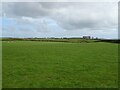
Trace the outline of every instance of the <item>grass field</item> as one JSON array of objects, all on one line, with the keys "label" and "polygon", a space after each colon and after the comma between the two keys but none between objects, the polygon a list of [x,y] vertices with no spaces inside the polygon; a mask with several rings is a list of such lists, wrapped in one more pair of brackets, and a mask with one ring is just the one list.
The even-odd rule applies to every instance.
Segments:
[{"label": "grass field", "polygon": [[2,89],[2,41],[0,41],[0,89]]},{"label": "grass field", "polygon": [[68,88],[72,87],[75,88],[101,88],[109,88],[113,87],[114,88],[118,86],[118,46],[117,44],[109,43],[103,43],[99,42],[95,43],[74,43],[54,42],[47,42],[27,41],[15,41],[11,42],[3,41],[3,88],[11,88],[13,87],[18,88],[16,87],[23,88],[45,88],[58,87],[63,88],[61,87]]}]

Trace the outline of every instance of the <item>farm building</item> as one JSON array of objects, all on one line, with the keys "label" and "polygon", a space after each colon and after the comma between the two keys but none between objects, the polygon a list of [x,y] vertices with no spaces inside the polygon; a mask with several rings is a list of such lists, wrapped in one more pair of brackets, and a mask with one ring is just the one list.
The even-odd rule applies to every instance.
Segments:
[{"label": "farm building", "polygon": [[91,37],[89,36],[83,36],[83,39],[91,39]]}]

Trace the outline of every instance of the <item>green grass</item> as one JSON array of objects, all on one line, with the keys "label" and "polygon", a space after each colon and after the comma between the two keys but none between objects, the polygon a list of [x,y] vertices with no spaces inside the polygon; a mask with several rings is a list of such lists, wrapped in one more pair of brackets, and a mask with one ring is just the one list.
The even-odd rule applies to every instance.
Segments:
[{"label": "green grass", "polygon": [[10,42],[4,41],[3,44],[3,83],[3,88],[14,88],[12,87],[19,88],[47,88],[56,87],[63,88],[61,87],[68,88],[72,87],[75,88],[105,88],[113,88],[117,87],[118,83],[118,53],[118,46],[117,44],[107,43],[72,43],[52,42],[44,42],[24,41],[18,41]]},{"label": "green grass", "polygon": [[2,41],[0,41],[0,89],[2,89]]}]

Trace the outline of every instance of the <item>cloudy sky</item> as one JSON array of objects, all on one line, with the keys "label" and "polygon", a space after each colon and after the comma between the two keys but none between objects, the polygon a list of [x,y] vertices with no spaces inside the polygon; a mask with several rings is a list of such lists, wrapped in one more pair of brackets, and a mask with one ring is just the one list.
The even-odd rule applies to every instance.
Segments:
[{"label": "cloudy sky", "polygon": [[2,20],[2,29],[3,37],[81,37],[87,35],[95,37],[104,38],[117,38],[118,36],[118,8],[116,3],[106,3],[98,2],[100,3],[90,2],[6,2],[2,3],[2,17],[0,17],[0,20]]}]

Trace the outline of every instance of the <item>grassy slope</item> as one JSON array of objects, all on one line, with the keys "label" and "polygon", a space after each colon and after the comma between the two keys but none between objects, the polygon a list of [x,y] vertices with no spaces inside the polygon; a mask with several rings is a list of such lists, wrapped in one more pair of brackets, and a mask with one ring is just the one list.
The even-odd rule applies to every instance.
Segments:
[{"label": "grassy slope", "polygon": [[47,87],[94,87],[117,87],[117,57],[118,59],[117,52],[117,44],[105,43],[56,43],[44,42],[21,41],[17,42],[13,42],[7,43],[9,42],[3,42],[3,87],[42,87],[40,88]]}]

